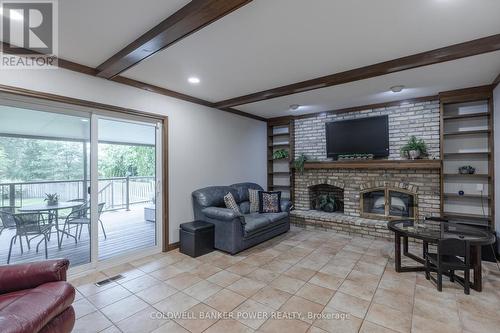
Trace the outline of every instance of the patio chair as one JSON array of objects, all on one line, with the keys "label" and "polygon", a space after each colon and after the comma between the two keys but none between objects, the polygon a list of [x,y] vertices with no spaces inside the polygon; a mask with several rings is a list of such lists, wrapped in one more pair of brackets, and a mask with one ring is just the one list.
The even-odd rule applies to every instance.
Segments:
[{"label": "patio chair", "polygon": [[5,207],[0,207],[0,235],[1,235],[4,229],[14,229],[16,225],[14,220],[11,215],[14,213],[17,207],[9,206],[3,206]]},{"label": "patio chair", "polygon": [[[84,207],[74,211],[67,216],[63,227],[63,231],[67,229],[69,234],[72,227],[76,226],[74,237],[75,239],[75,243],[81,238],[81,234],[83,225],[87,225],[88,230],[90,236],[90,206],[86,205]],[[101,226],[105,239],[107,238],[101,217],[102,212],[105,205],[105,203],[98,203],[98,220]]]},{"label": "patio chair", "polygon": [[12,252],[12,248],[18,236],[20,240],[21,255],[23,252],[22,241],[22,237],[26,238],[28,247],[30,250],[30,242],[34,239],[41,236],[42,238],[37,244],[36,249],[36,253],[38,253],[40,244],[44,241],[45,249],[45,259],[48,259],[48,252],[47,241],[50,241],[51,231],[55,217],[52,213],[44,212],[39,212],[35,213],[18,213],[10,214],[16,225],[16,233],[12,238],[10,244],[7,262],[9,265]]}]

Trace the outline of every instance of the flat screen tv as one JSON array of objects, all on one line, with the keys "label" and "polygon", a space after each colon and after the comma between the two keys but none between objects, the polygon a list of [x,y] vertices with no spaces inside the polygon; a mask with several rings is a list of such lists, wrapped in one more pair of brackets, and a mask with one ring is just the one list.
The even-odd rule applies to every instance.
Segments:
[{"label": "flat screen tv", "polygon": [[326,123],[326,134],[327,156],[331,158],[337,159],[339,155],[352,154],[372,154],[376,157],[385,157],[389,156],[389,139],[388,116],[378,116],[341,121],[337,121]]}]

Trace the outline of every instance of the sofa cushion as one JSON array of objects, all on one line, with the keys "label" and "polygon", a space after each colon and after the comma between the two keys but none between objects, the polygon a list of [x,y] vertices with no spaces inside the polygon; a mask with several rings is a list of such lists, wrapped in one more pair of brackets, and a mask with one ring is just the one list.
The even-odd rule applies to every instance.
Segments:
[{"label": "sofa cushion", "polygon": [[254,189],[259,191],[263,191],[263,189],[260,185],[253,183],[245,182],[247,183],[241,183],[230,185],[230,187],[236,191],[238,195],[238,198],[235,197],[237,201],[237,202],[248,201],[249,201],[249,189]]},{"label": "sofa cushion", "polygon": [[236,202],[240,202],[238,192],[237,190],[227,186],[213,186],[197,190],[192,193],[193,198],[199,206],[203,208],[208,207],[225,207],[224,196],[229,193],[232,193],[234,198],[235,198]]},{"label": "sofa cushion", "polygon": [[13,292],[0,295],[0,326],[3,332],[38,332],[54,318],[71,306],[75,296],[75,290],[68,282],[58,281],[43,284],[33,289]]},{"label": "sofa cushion", "polygon": [[258,192],[259,196],[259,212],[262,213],[276,213],[281,212],[281,193],[280,191],[272,192],[268,192],[260,191]]},{"label": "sofa cushion", "polygon": [[248,201],[244,201],[239,204],[239,207],[242,214],[249,214],[250,212],[250,202]]},{"label": "sofa cushion", "polygon": [[244,216],[245,224],[244,228],[245,232],[245,235],[253,234],[266,227],[272,223],[270,218],[268,216],[264,216],[268,214],[251,213]]},{"label": "sofa cushion", "polygon": [[285,212],[280,212],[278,213],[268,213],[258,214],[269,219],[272,223],[277,222],[287,217],[289,213]]},{"label": "sofa cushion", "polygon": [[259,212],[259,190],[251,189],[249,189],[249,193],[250,209],[250,213],[254,213]]}]

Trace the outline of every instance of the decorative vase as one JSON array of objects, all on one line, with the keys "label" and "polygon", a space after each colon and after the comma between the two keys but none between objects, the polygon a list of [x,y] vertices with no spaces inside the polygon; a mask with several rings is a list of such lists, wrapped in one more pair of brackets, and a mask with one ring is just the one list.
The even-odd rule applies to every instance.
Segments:
[{"label": "decorative vase", "polygon": [[57,199],[55,200],[48,200],[47,203],[48,206],[54,206],[58,204],[58,200]]},{"label": "decorative vase", "polygon": [[420,151],[416,150],[410,150],[408,153],[411,160],[414,160],[419,158],[420,156]]}]

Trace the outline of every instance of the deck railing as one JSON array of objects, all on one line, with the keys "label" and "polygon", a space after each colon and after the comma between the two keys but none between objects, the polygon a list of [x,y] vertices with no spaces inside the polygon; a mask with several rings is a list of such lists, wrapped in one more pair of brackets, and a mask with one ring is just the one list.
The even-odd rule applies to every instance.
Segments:
[{"label": "deck railing", "polygon": [[[45,181],[23,182],[0,183],[0,206],[20,206],[31,203],[40,203],[45,197],[45,193],[58,193],[60,202],[75,199],[81,199],[88,200],[90,196],[87,192],[91,182],[82,180],[62,180],[60,181]],[[155,177],[135,177],[124,177],[100,178],[98,182],[98,200],[105,203],[104,210],[128,209],[131,204],[150,202],[155,199]]]}]

